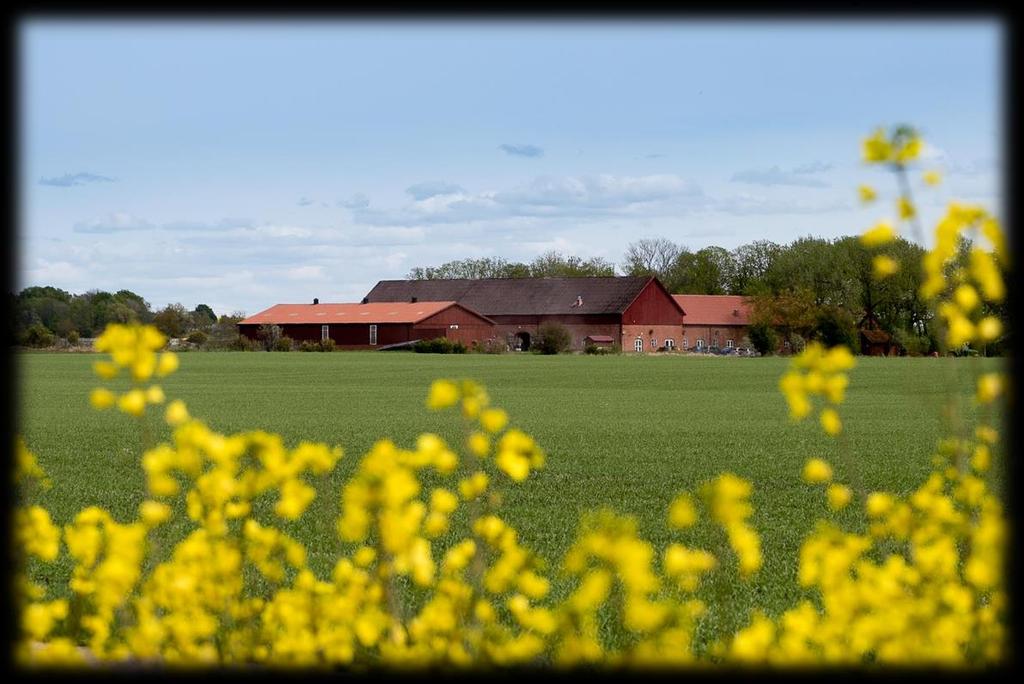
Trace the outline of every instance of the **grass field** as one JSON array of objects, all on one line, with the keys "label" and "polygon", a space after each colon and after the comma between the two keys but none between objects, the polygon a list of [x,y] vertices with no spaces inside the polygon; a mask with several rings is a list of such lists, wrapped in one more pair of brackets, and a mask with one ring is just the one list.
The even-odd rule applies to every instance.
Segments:
[{"label": "grass field", "polygon": [[[342,445],[347,453],[301,521],[280,526],[306,544],[313,569],[325,577],[343,546],[334,533],[341,486],[359,458],[377,438],[387,436],[409,447],[420,432],[435,431],[454,442],[461,438],[461,420],[451,413],[433,414],[423,407],[427,389],[434,378],[471,378],[486,384],[494,404],[509,411],[514,425],[533,435],[548,454],[548,466],[521,485],[506,484],[505,518],[517,527],[525,544],[550,561],[553,569],[572,541],[580,512],[605,506],[636,516],[642,534],[660,549],[674,537],[665,524],[665,509],[675,494],[728,470],[754,482],[755,526],[762,536],[766,565],[750,583],[734,582],[734,567],[702,589],[717,606],[704,634],[744,624],[754,604],[775,613],[793,604],[800,594],[795,580],[798,545],[817,519],[828,516],[822,489],[801,483],[800,472],[806,458],[819,455],[833,463],[837,478],[863,492],[874,488],[906,493],[927,477],[933,446],[944,430],[939,406],[955,386],[968,407],[973,369],[998,370],[997,359],[859,358],[841,414],[847,428],[840,443],[826,438],[814,421],[792,425],[776,383],[789,361],[775,358],[698,358],[694,357],[482,355],[447,356],[350,352],[329,354],[183,353],[180,370],[163,384],[169,398],[184,398],[191,412],[218,430],[228,432],[260,428],[280,433],[291,446],[304,438]],[[100,383],[90,372],[96,355],[25,353],[18,356],[19,429],[55,484],[41,499],[61,524],[86,505],[106,506],[121,521],[132,517],[145,492],[139,458],[140,438],[136,421],[116,412],[98,413],[88,407],[88,391]],[[700,526],[682,539],[711,549],[722,543],[712,527]],[[50,581],[65,584],[68,568],[60,568]],[[857,514],[845,510],[839,519],[852,524]]]}]

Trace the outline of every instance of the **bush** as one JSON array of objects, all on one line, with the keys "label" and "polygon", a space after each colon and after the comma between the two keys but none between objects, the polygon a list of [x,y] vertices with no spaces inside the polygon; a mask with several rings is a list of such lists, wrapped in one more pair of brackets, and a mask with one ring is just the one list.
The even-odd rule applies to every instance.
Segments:
[{"label": "bush", "polygon": [[238,334],[227,346],[228,349],[234,351],[255,351],[257,348],[257,343],[244,335]]},{"label": "bush", "polygon": [[80,336],[77,330],[71,330],[67,335],[67,340],[69,344],[74,346],[78,344],[80,340]]},{"label": "bush", "polygon": [[204,345],[208,340],[208,336],[204,331],[197,330],[190,333],[186,338],[187,342],[193,345],[200,346]]},{"label": "bush", "polygon": [[779,342],[778,336],[774,329],[766,323],[754,323],[749,327],[748,332],[749,344],[762,355],[774,354],[778,348]]},{"label": "bush", "polygon": [[568,328],[558,323],[551,322],[540,325],[532,347],[542,354],[548,355],[561,353],[568,350],[571,346],[572,342],[572,337]]},{"label": "bush", "polygon": [[292,350],[293,346],[293,340],[287,336],[282,336],[276,340],[274,344],[273,351],[288,352]]},{"label": "bush", "polygon": [[310,340],[302,341],[299,347],[300,351],[307,352],[320,351],[320,346],[318,342],[308,341]]},{"label": "bush", "polygon": [[260,326],[257,332],[257,337],[261,342],[265,351],[270,351],[274,349],[277,342],[282,336],[282,332],[280,327],[276,325],[269,325],[265,324]]},{"label": "bush", "polygon": [[458,354],[466,353],[467,350],[464,344],[458,341],[454,341],[441,337],[427,340],[419,340],[413,344],[413,351],[419,353]]},{"label": "bush", "polygon": [[507,344],[504,342],[495,338],[490,338],[479,344],[473,349],[473,353],[494,354],[503,354],[507,352]]},{"label": "bush", "polygon": [[20,341],[23,345],[36,348],[43,348],[53,346],[56,339],[54,334],[48,329],[40,323],[32,325],[25,330]]},{"label": "bush", "polygon": [[326,352],[334,352],[336,345],[333,339],[327,338],[328,339],[323,339],[318,343],[319,351]]}]

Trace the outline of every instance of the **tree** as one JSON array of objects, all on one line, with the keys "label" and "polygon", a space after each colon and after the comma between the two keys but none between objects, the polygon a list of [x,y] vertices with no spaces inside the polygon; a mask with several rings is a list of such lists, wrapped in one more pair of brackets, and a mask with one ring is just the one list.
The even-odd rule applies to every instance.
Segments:
[{"label": "tree", "polygon": [[282,330],[278,325],[264,324],[259,326],[257,333],[257,338],[261,341],[263,346],[266,351],[273,351],[278,342],[282,337]]},{"label": "tree", "polygon": [[599,257],[585,260],[576,256],[565,256],[555,251],[550,251],[537,257],[530,265],[530,276],[535,278],[542,277],[575,277],[598,276],[615,276],[614,265]]},{"label": "tree", "polygon": [[191,323],[191,318],[188,312],[182,304],[178,303],[169,304],[163,309],[156,313],[152,322],[160,331],[169,337],[174,338],[181,337],[189,330]]},{"label": "tree", "polygon": [[685,252],[680,255],[672,275],[673,292],[684,294],[726,294],[733,269],[732,257],[726,249],[716,246],[710,246],[693,253]]},{"label": "tree", "polygon": [[626,274],[631,276],[654,275],[662,280],[674,265],[682,250],[680,246],[664,238],[645,238],[629,244],[624,259],[623,269]]},{"label": "tree", "polygon": [[217,316],[209,306],[205,304],[200,304],[191,312],[190,316],[192,323],[192,328],[197,330],[208,331],[213,324],[217,322]]},{"label": "tree", "polygon": [[759,240],[738,247],[731,252],[733,269],[728,287],[731,294],[742,295],[751,295],[763,291],[766,287],[764,279],[775,261],[785,248],[769,240]]}]

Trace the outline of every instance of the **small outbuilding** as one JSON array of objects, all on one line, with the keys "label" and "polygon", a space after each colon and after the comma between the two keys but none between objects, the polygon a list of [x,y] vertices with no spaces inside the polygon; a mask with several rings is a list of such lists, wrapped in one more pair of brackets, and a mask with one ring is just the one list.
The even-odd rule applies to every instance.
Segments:
[{"label": "small outbuilding", "polygon": [[613,337],[606,335],[589,335],[584,338],[584,346],[591,346],[609,349],[613,346],[615,341]]},{"label": "small outbuilding", "polygon": [[348,349],[373,349],[423,339],[445,338],[463,343],[468,347],[494,338],[494,321],[455,301],[394,302],[380,303],[320,303],[315,299],[313,304],[278,304],[238,322],[239,333],[251,339],[258,339],[259,328],[264,325],[278,325],[283,334],[298,342],[332,339],[337,347]]},{"label": "small outbuilding", "polygon": [[874,356],[884,356],[901,355],[904,351],[892,335],[883,329],[874,314],[869,310],[858,324],[861,351],[861,355]]}]

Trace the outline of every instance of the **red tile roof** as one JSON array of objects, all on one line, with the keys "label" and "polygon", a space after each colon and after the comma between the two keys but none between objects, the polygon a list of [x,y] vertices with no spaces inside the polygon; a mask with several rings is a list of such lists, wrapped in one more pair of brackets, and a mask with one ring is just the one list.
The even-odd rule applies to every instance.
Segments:
[{"label": "red tile roof", "polygon": [[[416,323],[457,304],[453,301],[423,301],[414,303],[406,302],[366,303],[278,304],[241,321],[239,325],[282,324],[411,323]],[[463,306],[468,312],[477,313]]]},{"label": "red tile roof", "polygon": [[685,311],[684,325],[749,325],[751,309],[745,297],[729,295],[705,295],[677,294],[672,296]]}]

